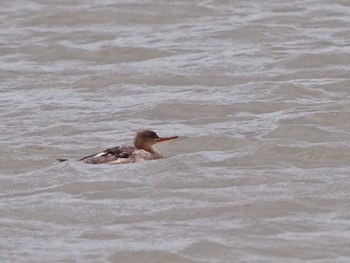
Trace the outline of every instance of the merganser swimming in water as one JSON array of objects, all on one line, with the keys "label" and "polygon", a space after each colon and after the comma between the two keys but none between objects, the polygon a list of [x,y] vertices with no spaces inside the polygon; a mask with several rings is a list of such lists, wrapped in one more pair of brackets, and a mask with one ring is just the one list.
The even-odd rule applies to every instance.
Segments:
[{"label": "merganser swimming in water", "polygon": [[[91,155],[80,159],[79,161],[86,163],[93,164],[98,164],[105,163],[112,164],[129,163],[137,161],[138,159],[149,160],[158,159],[162,158],[162,154],[156,149],[152,146],[157,143],[170,140],[178,138],[178,136],[169,137],[165,138],[160,138],[154,131],[148,130],[144,130],[136,134],[134,141],[134,146],[120,146],[108,149],[100,153]],[[59,160],[64,162],[64,159]]]}]

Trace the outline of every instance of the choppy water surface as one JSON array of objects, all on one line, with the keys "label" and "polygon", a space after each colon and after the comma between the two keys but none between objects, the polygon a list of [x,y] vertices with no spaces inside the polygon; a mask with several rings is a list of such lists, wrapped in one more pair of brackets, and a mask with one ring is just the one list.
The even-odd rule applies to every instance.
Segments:
[{"label": "choppy water surface", "polygon": [[[207,1],[117,1],[14,0],[1,2],[0,67],[1,84],[0,103],[1,132],[0,149],[0,262],[331,262],[350,262],[350,257],[350,141],[350,5],[348,1],[336,0],[279,1],[275,0]],[[134,131],[150,127],[163,136],[179,135],[180,139],[159,145],[167,159],[123,165],[88,165],[71,161],[59,164],[54,159],[65,157],[73,160],[109,147],[132,142]]]}]

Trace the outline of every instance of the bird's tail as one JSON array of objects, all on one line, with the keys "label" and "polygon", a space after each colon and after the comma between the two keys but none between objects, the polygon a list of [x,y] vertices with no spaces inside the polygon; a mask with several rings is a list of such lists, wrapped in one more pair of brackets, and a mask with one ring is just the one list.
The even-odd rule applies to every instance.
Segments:
[{"label": "bird's tail", "polygon": [[57,160],[60,162],[64,162],[69,160],[67,159],[57,158]]}]

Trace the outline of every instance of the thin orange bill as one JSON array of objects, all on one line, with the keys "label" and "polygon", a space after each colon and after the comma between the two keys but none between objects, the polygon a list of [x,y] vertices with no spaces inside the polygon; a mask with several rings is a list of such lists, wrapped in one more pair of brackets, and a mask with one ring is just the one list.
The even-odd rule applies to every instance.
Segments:
[{"label": "thin orange bill", "polygon": [[174,139],[178,138],[178,136],[172,136],[174,137],[161,138],[157,138],[158,143],[159,142],[162,142]]}]

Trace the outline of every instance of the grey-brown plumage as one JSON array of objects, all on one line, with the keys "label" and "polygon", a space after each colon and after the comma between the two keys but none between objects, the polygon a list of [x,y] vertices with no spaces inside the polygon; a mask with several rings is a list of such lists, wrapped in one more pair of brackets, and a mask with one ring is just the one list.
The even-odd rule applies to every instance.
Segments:
[{"label": "grey-brown plumage", "polygon": [[79,161],[91,164],[98,164],[105,163],[114,164],[135,162],[139,159],[147,160],[158,159],[162,158],[161,153],[153,147],[154,144],[160,142],[178,138],[177,136],[170,137],[166,138],[160,138],[154,131],[146,130],[136,134],[134,142],[134,146],[120,146],[108,149],[100,153],[87,156],[79,160]]}]

